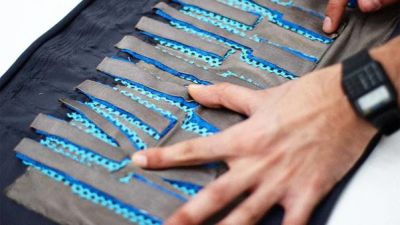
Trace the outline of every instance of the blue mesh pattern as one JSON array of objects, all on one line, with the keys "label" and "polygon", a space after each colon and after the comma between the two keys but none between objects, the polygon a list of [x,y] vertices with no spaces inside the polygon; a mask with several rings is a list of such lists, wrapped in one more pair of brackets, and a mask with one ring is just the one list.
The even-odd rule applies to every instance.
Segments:
[{"label": "blue mesh pattern", "polygon": [[[164,45],[162,44],[164,47],[159,46],[155,46],[155,48],[163,52],[179,59],[185,62],[193,65],[203,70],[207,70],[206,71],[210,68],[210,64],[207,63],[207,65],[201,64],[200,64],[196,58],[197,57],[191,57],[193,56],[184,53],[185,54],[185,57],[175,53],[170,50],[167,50],[165,47],[168,47],[168,44]],[[183,53],[183,52],[180,51],[180,53]],[[175,49],[173,48],[171,47],[171,49]],[[204,61],[203,59],[202,61]]]},{"label": "blue mesh pattern", "polygon": [[63,155],[76,161],[82,164],[90,166],[90,165],[95,164],[104,168],[110,171],[115,171],[120,169],[127,165],[131,161],[128,158],[120,162],[116,162],[107,158],[87,149],[85,149],[72,143],[57,137],[45,135],[45,137],[39,141],[44,146],[52,150],[53,151]]},{"label": "blue mesh pattern", "polygon": [[[142,150],[147,148],[147,144],[137,135],[138,134],[126,126],[120,121],[122,120],[125,122],[132,124],[134,126],[140,126],[134,121],[129,120],[125,117],[122,117],[117,113],[103,105],[99,103],[91,102],[87,102],[86,105],[102,116],[113,124],[121,130],[123,134],[125,134],[133,145],[138,150]],[[158,140],[160,137],[155,134],[152,135],[149,135]]]},{"label": "blue mesh pattern", "polygon": [[[187,55],[191,57],[194,57],[203,61],[207,63],[211,66],[216,67],[221,65],[223,60],[222,58],[214,56],[210,54],[202,54],[197,51],[195,51],[192,49],[184,46],[177,43],[174,43],[170,41],[163,39],[165,40],[158,38],[154,38],[162,45],[171,48]],[[206,70],[208,69],[206,68],[202,68]]]},{"label": "blue mesh pattern", "polygon": [[176,27],[200,36],[211,38],[225,44],[230,47],[233,47],[242,51],[242,55],[241,60],[248,64],[277,75],[290,79],[295,79],[296,75],[279,67],[278,66],[261,59],[255,57],[251,55],[252,50],[249,48],[233,41],[209,32],[198,28],[190,24],[177,20],[160,10],[157,10],[156,13],[166,19],[170,21],[172,25],[176,26]]},{"label": "blue mesh pattern", "polygon": [[203,12],[196,8],[185,6],[180,10],[180,11],[185,14],[193,17],[210,24],[218,27],[234,34],[238,35],[242,37],[246,37],[246,33],[239,29],[235,27],[215,19],[213,17],[209,17],[203,13],[197,13],[199,12]]},{"label": "blue mesh pattern", "polygon": [[159,113],[165,117],[173,121],[174,124],[177,120],[177,117],[171,113],[171,112],[158,107],[155,105],[145,100],[144,100],[137,96],[129,92],[122,90],[120,90],[120,93],[128,97],[134,101],[138,102],[138,103],[143,105],[150,109],[154,110],[154,111]]},{"label": "blue mesh pattern", "polygon": [[66,174],[38,163],[21,154],[17,154],[17,157],[21,159],[25,165],[31,166],[33,168],[40,171],[51,179],[64,185],[69,187],[71,189],[71,193],[76,195],[84,199],[89,201],[94,204],[99,205],[111,211],[116,214],[121,216],[134,224],[141,225],[162,225],[162,220],[153,216],[142,210],[126,204],[115,198],[92,187],[74,179]]},{"label": "blue mesh pattern", "polygon": [[90,101],[92,102],[86,102],[85,104],[100,114],[104,116],[108,116],[105,118],[109,118],[111,116],[115,116],[123,119],[128,122],[132,125],[137,127],[143,131],[157,140],[158,140],[162,137],[154,129],[145,124],[141,121],[137,119],[132,116],[120,111],[113,107],[107,105],[102,102],[94,100]]},{"label": "blue mesh pattern", "polygon": [[[118,146],[117,142],[110,137],[99,128],[93,123],[80,113],[73,112],[71,113],[67,113],[67,117],[71,119],[70,124],[82,130],[86,133],[90,134],[106,143],[116,147]],[[83,125],[84,127],[80,126]]]},{"label": "blue mesh pattern", "polygon": [[178,190],[187,195],[192,197],[196,195],[203,187],[201,186],[196,185],[189,183],[178,181],[166,179],[163,180],[168,183]]},{"label": "blue mesh pattern", "polygon": [[318,41],[323,42],[321,43],[329,44],[333,42],[332,39],[314,32],[304,28],[297,24],[292,23],[284,20],[283,14],[277,11],[266,8],[255,3],[250,0],[218,0],[220,1],[234,7],[241,9],[245,11],[252,12],[256,13],[268,18],[270,22],[277,24],[285,29],[290,30],[299,34],[311,40]]},{"label": "blue mesh pattern", "polygon": [[196,133],[201,136],[207,136],[219,132],[219,129],[215,127],[207,122],[203,120],[195,113],[196,107],[188,107],[179,102],[174,101],[165,97],[161,97],[149,91],[144,90],[139,88],[133,84],[127,81],[123,81],[119,79],[116,80],[119,81],[127,87],[138,91],[145,95],[158,101],[164,101],[167,103],[178,107],[186,113],[186,117],[181,126],[181,128],[187,131]]},{"label": "blue mesh pattern", "polygon": [[180,78],[183,79],[190,81],[197,84],[207,85],[211,84],[210,82],[199,79],[196,77],[190,74],[182,73],[175,70],[158,61],[139,54],[131,50],[125,49],[121,50],[121,51],[130,55],[135,58],[155,66],[160,69]]}]

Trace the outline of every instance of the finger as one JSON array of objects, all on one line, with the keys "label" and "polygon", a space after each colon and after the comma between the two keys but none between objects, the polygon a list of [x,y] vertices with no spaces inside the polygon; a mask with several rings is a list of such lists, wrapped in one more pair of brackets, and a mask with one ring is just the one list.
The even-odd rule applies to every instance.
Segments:
[{"label": "finger", "polygon": [[283,225],[306,225],[311,215],[311,214],[318,203],[320,199],[320,198],[319,194],[315,193],[310,193],[303,192],[299,194],[298,193],[297,197],[288,204],[285,205],[285,214],[284,218]]},{"label": "finger", "polygon": [[341,21],[347,5],[348,0],[330,0],[328,3],[326,10],[326,16],[323,24],[323,28],[324,32],[328,33],[332,33],[336,31],[338,28]]},{"label": "finger", "polygon": [[242,138],[239,138],[248,125],[248,121],[243,122],[235,125],[220,133],[206,137],[198,138],[178,143],[173,145],[160,148],[153,148],[135,153],[132,157],[132,161],[134,165],[147,168],[158,169],[172,167],[193,165],[197,165],[215,161],[220,161],[225,159],[235,153],[242,144],[238,144]]},{"label": "finger", "polygon": [[253,182],[251,182],[252,176],[240,174],[241,181],[237,182],[239,177],[237,173],[232,170],[231,171],[223,175],[197,194],[198,195],[181,208],[172,216],[166,221],[165,225],[189,225],[200,224],[214,214],[220,210],[249,188]]},{"label": "finger", "polygon": [[218,224],[223,225],[229,225],[244,224],[249,225],[257,223],[266,212],[275,204],[276,204],[281,197],[279,190],[280,188],[270,184],[268,185],[263,185],[258,187],[255,192],[254,192],[242,203],[235,209],[223,220]]},{"label": "finger", "polygon": [[358,5],[361,11],[366,12],[373,12],[378,10],[385,6],[398,2],[398,0],[359,0],[358,3]]},{"label": "finger", "polygon": [[200,85],[189,85],[189,91],[190,95],[198,102],[203,105],[213,108],[217,108],[224,107],[232,110],[249,116],[251,114],[254,100],[256,96],[256,91],[243,87],[227,83],[221,83],[219,84],[206,86]]}]

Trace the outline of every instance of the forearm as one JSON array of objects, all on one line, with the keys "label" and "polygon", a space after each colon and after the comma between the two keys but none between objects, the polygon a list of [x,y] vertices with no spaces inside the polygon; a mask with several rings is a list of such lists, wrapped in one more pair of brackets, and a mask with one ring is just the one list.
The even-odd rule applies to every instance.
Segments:
[{"label": "forearm", "polygon": [[371,57],[381,63],[392,82],[397,90],[399,102],[400,100],[400,37],[398,37],[381,46],[370,50]]}]

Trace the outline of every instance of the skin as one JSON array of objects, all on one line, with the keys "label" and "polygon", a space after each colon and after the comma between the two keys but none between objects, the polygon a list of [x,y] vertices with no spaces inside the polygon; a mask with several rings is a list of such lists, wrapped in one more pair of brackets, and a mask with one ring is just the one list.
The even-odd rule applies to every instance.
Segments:
[{"label": "skin", "polygon": [[[338,28],[345,11],[347,4],[348,0],[329,0],[326,11],[326,16],[324,21],[323,30],[327,33],[331,33],[335,32]],[[357,0],[358,7],[361,11],[366,13],[373,12],[377,11],[382,8],[398,2],[400,0]]]},{"label": "skin", "polygon": [[[196,165],[216,161],[224,161],[229,165],[229,171],[207,186],[166,221],[167,225],[191,225],[200,224],[245,191],[251,194],[218,224],[255,224],[275,203],[285,208],[284,225],[305,225],[317,204],[354,165],[363,153],[365,148],[377,130],[354,113],[341,87],[341,65],[337,64],[321,70],[313,72],[301,78],[267,90],[256,91],[229,84],[206,86],[190,85],[189,90],[192,97],[198,102],[208,107],[215,108],[224,107],[248,116],[246,120],[224,131],[212,136],[190,140],[162,148],[155,148],[136,153],[132,159],[134,164],[146,168],[158,169],[190,165]],[[384,45],[370,51],[371,56],[382,64],[395,86],[400,90],[400,38],[396,38]]]}]

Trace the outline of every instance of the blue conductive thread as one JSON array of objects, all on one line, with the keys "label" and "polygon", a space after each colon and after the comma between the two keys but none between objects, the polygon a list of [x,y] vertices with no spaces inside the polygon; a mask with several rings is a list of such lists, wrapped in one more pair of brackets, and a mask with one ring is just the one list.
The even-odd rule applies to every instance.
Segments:
[{"label": "blue conductive thread", "polygon": [[[122,183],[129,183],[132,179],[136,179],[136,180],[146,184],[147,185],[152,187],[164,193],[174,197],[180,200],[181,201],[186,202],[187,200],[187,199],[180,195],[168,189],[163,187],[156,183],[150,180],[145,177],[135,173],[130,173],[124,177],[123,177],[118,180]],[[188,188],[190,184],[187,184]]]},{"label": "blue conductive thread", "polygon": [[114,139],[110,137],[103,131],[98,127],[91,121],[89,119],[79,112],[69,112],[71,113],[67,113],[67,117],[71,119],[70,124],[97,138],[102,141],[113,146],[118,147],[117,143]]},{"label": "blue conductive thread", "polygon": [[180,78],[183,79],[193,82],[193,83],[205,85],[211,84],[210,82],[199,79],[193,75],[180,72],[177,71],[167,66],[156,60],[139,54],[131,50],[125,49],[121,50],[121,51],[126,53],[137,59],[141,60],[147,63],[155,66],[160,69]]},{"label": "blue conductive thread", "polygon": [[319,59],[317,57],[310,55],[304,53],[286,46],[280,45],[276,43],[270,41],[265,38],[261,37],[259,37],[256,35],[255,35],[251,38],[254,40],[261,43],[267,43],[278,47],[299,57],[304,59],[315,63],[318,62]]},{"label": "blue conductive thread", "polygon": [[231,40],[210,32],[199,28],[193,25],[176,19],[172,17],[164,12],[160,10],[156,10],[156,14],[159,15],[169,21],[174,25],[179,28],[184,28],[187,30],[191,30],[192,33],[205,37],[211,38],[218,41],[223,43],[231,47],[242,50],[244,57],[242,57],[242,60],[251,65],[257,66],[259,68],[281,76],[290,79],[295,79],[296,75],[284,69],[279,67],[276,65],[261,59],[255,57],[251,54],[252,50],[248,47],[240,44]]},{"label": "blue conductive thread", "polygon": [[141,209],[139,209],[131,205],[125,203],[121,200],[114,197],[91,186],[72,177],[65,173],[54,168],[49,167],[32,159],[27,156],[17,152],[17,158],[21,159],[23,163],[31,167],[40,171],[55,181],[61,183],[70,188],[73,194],[77,195],[83,199],[87,200],[97,205],[104,207],[118,215],[120,215],[124,218],[133,223],[140,225],[161,225],[163,221],[159,218],[156,217]]}]

